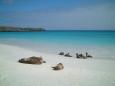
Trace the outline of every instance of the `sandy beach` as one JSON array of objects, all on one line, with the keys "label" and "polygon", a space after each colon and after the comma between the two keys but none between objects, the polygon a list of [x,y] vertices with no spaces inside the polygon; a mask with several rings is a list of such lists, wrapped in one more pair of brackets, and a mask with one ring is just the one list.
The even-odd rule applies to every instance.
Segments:
[{"label": "sandy beach", "polygon": [[[20,47],[3,44],[0,44],[0,86],[115,86],[115,70],[114,65],[115,67],[115,60],[101,59],[79,59],[66,57],[58,55],[42,53],[29,50],[25,49]],[[26,64],[18,63],[18,60],[25,57],[26,58],[31,56],[42,56],[46,63],[39,65]],[[59,63],[63,63],[65,69],[57,71],[52,70],[52,68],[51,67]]]}]

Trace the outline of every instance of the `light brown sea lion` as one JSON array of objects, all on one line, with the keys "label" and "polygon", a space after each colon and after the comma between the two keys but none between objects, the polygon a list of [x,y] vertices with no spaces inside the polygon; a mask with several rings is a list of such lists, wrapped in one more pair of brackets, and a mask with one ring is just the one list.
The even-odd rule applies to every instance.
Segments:
[{"label": "light brown sea lion", "polygon": [[56,66],[52,67],[54,71],[55,70],[60,70],[64,69],[64,67],[62,63],[57,64]]}]

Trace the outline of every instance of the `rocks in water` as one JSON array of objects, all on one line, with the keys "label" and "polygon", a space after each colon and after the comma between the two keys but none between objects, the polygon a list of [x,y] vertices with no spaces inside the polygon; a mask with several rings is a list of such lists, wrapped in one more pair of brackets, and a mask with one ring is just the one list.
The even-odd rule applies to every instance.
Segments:
[{"label": "rocks in water", "polygon": [[64,52],[60,52],[59,55],[64,55]]},{"label": "rocks in water", "polygon": [[20,63],[31,64],[40,64],[45,63],[47,62],[43,60],[42,57],[39,57],[34,56],[27,58],[23,58],[19,60]]},{"label": "rocks in water", "polygon": [[69,57],[73,57],[68,53],[63,56]]},{"label": "rocks in water", "polygon": [[60,70],[64,69],[64,67],[62,63],[57,64],[56,66],[52,67],[54,71],[55,70]]}]

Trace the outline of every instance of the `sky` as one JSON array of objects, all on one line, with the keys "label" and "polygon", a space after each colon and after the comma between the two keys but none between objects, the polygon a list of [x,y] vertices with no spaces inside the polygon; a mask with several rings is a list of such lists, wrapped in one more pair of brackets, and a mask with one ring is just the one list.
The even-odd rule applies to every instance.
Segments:
[{"label": "sky", "polygon": [[0,0],[0,25],[4,26],[9,26],[28,27],[42,27],[50,30],[50,29],[54,30],[59,29],[74,29],[76,30],[81,29],[85,30],[90,29],[101,29],[108,30],[110,29],[115,30],[115,0]]}]

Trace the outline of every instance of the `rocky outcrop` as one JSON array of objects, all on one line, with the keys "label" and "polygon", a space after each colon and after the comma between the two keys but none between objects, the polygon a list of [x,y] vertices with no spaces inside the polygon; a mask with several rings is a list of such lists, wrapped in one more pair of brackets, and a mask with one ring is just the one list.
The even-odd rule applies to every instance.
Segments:
[{"label": "rocky outcrop", "polygon": [[17,27],[5,26],[0,26],[0,32],[34,32],[45,31],[45,29],[41,28],[34,28],[30,27],[32,28],[28,27]]},{"label": "rocky outcrop", "polygon": [[40,64],[45,63],[47,62],[43,60],[42,57],[37,57],[33,56],[28,58],[23,58],[18,61],[18,62],[28,64]]}]

